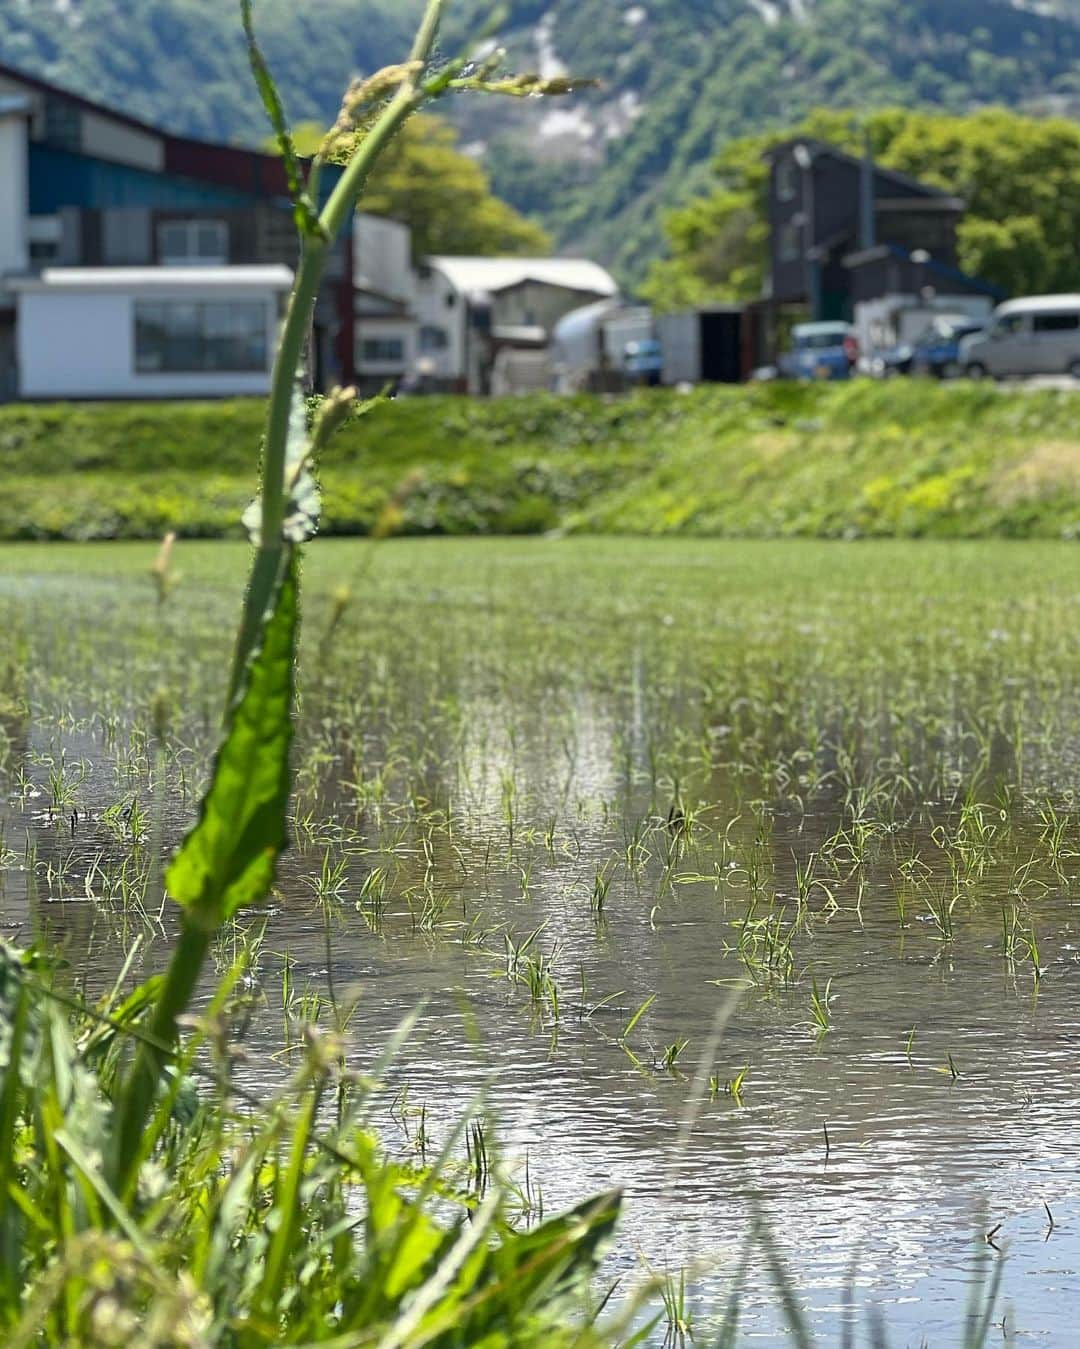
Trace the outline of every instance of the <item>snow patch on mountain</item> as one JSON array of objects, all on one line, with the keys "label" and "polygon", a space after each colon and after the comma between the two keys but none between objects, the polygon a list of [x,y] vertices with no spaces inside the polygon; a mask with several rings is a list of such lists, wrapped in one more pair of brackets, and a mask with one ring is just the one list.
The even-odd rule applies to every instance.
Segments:
[{"label": "snow patch on mountain", "polygon": [[561,78],[569,74],[569,68],[558,56],[554,41],[554,34],[557,17],[554,10],[550,10],[540,19],[535,31],[535,39],[537,54],[537,70],[543,79],[554,79]]},{"label": "snow patch on mountain", "polygon": [[775,0],[748,0],[750,7],[755,10],[768,27],[774,27],[778,24],[782,15],[780,4]]}]

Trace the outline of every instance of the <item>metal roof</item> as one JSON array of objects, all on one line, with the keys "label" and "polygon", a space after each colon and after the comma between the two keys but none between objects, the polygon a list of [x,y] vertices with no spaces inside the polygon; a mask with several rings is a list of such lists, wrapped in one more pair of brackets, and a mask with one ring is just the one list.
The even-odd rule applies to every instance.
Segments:
[{"label": "metal roof", "polygon": [[1080,294],[1072,294],[1062,293],[1019,298],[1008,301],[999,306],[998,313],[1005,314],[1012,312],[1055,312],[1063,310],[1074,311],[1080,310]]},{"label": "metal roof", "polygon": [[[764,152],[762,159],[773,161],[801,144],[806,146],[812,151],[813,158],[828,157],[858,168],[867,162],[864,157],[850,154],[832,143],[812,137],[793,137],[777,144]],[[921,196],[929,198],[949,197],[950,193],[897,170],[887,168],[873,158],[871,163],[875,176],[915,191]]]},{"label": "metal roof", "polygon": [[12,290],[23,292],[62,291],[100,292],[105,291],[183,291],[217,289],[253,289],[283,291],[290,290],[294,273],[285,265],[237,265],[213,267],[155,267],[46,268],[39,276],[5,277],[5,285]]},{"label": "metal roof", "polygon": [[618,290],[617,284],[608,272],[598,264],[584,259],[554,258],[507,258],[432,256],[425,260],[429,266],[443,275],[459,293],[500,292],[530,281],[580,292],[605,296],[615,295]]}]

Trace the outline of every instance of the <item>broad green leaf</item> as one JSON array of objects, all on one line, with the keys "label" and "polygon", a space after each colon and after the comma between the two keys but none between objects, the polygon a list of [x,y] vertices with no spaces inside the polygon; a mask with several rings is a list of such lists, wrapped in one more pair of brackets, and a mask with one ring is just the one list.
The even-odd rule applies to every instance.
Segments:
[{"label": "broad green leaf", "polygon": [[277,857],[287,845],[286,815],[290,781],[289,756],[293,733],[292,718],[295,643],[298,623],[297,562],[294,550],[290,551],[260,645],[256,647],[240,695],[231,710],[199,819],[168,868],[166,880],[169,893],[205,931],[213,931],[242,907],[264,900],[272,885]]}]

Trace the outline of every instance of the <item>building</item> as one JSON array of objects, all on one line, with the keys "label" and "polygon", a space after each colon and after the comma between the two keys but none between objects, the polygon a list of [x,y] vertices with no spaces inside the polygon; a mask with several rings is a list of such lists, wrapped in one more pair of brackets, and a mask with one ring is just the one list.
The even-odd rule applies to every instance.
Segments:
[{"label": "building", "polygon": [[919,250],[912,252],[896,245],[881,244],[848,256],[843,262],[851,277],[852,319],[863,366],[871,364],[875,353],[918,340],[937,316],[957,321],[987,322],[995,305],[1006,296],[1003,291]]},{"label": "building", "polygon": [[906,176],[849,155],[821,141],[800,140],[781,144],[770,152],[769,218],[770,222],[770,260],[768,298],[776,306],[798,306],[808,309],[813,320],[844,320],[852,317],[853,293],[852,275],[844,260],[880,245],[925,252],[944,265],[957,266],[956,228],[965,208],[961,200]]},{"label": "building", "polygon": [[[269,386],[277,326],[299,252],[283,165],[277,156],[176,136],[0,65],[0,398],[126,398],[263,394]],[[616,295],[616,284],[603,269],[585,260],[432,258],[415,265],[408,226],[362,214],[333,248],[315,310],[309,374],[316,389],[357,381],[364,393],[416,381],[431,387],[479,394],[549,379],[548,347],[555,323],[572,308]],[[320,190],[330,192],[342,170],[327,166]]]},{"label": "building", "polygon": [[358,382],[365,393],[401,383],[433,389],[478,394],[511,392],[552,383],[550,348],[557,324],[568,313],[597,300],[610,303],[618,290],[610,275],[594,263],[576,259],[459,257],[432,257],[413,262],[410,228],[402,223],[360,213],[354,225],[355,349]]},{"label": "building", "polygon": [[417,275],[413,265],[410,227],[395,220],[359,213],[354,221],[354,344],[356,381],[362,393],[373,395],[388,385],[397,386],[415,371],[419,357],[419,319],[417,313]]},{"label": "building", "polygon": [[[262,393],[268,388],[277,319],[298,250],[283,166],[276,156],[175,136],[0,65],[0,397],[138,397]],[[312,377],[318,388],[351,380],[354,368],[352,247],[347,239],[335,248],[317,305],[312,350]],[[41,340],[43,325],[59,324],[52,347]],[[112,361],[103,359],[104,334],[116,347]],[[323,191],[330,190],[339,171],[324,174]]]},{"label": "building", "polygon": [[[812,319],[854,321],[863,339],[888,346],[902,329],[917,323],[919,313],[983,314],[1002,296],[995,288],[962,272],[957,263],[957,228],[966,207],[961,199],[900,173],[880,167],[869,156],[860,159],[824,142],[802,138],[783,143],[769,151],[770,259],[764,306],[774,335],[783,310],[807,312]],[[906,312],[911,322],[900,321]]]},{"label": "building", "polygon": [[568,313],[590,303],[615,296],[619,292],[613,277],[597,264],[583,259],[543,258],[430,257],[419,266],[417,279],[418,351],[426,372],[441,386],[469,393],[489,393],[496,363],[504,369],[513,364],[499,353],[534,351],[550,343],[556,324]]},{"label": "building", "polygon": [[19,397],[26,399],[139,399],[261,395],[269,392],[269,378],[283,305],[294,279],[288,266],[235,266],[203,267],[46,268],[40,274],[7,280],[17,299],[16,349]]}]

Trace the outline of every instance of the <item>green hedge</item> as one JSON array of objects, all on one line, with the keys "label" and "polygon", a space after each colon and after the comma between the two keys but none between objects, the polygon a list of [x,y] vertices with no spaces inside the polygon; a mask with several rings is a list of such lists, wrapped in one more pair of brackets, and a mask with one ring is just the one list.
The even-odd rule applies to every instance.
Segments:
[{"label": "green hedge", "polygon": [[[989,385],[861,382],[817,387],[778,384],[678,392],[650,391],[619,399],[533,397],[485,402],[448,398],[402,400],[381,406],[346,426],[323,463],[327,533],[363,534],[377,526],[409,534],[534,533],[553,530],[753,536],[960,535],[1054,536],[1080,534],[1080,400],[1070,392],[1003,392]],[[0,539],[154,537],[171,528],[191,537],[237,536],[239,515],[252,493],[263,414],[259,402],[236,403],[17,405],[0,408],[0,462],[7,487],[0,504]]]}]

